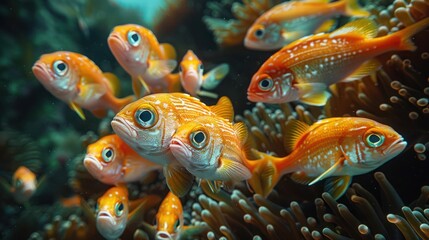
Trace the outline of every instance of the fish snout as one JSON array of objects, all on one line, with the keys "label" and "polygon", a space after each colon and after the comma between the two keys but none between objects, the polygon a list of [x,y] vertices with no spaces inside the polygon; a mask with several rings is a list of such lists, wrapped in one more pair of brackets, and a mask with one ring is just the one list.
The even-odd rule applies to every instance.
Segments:
[{"label": "fish snout", "polygon": [[37,62],[33,65],[32,70],[32,71],[36,78],[41,82],[48,81],[52,80],[53,77],[49,71],[47,67],[44,63]]},{"label": "fish snout", "polygon": [[188,148],[186,144],[181,141],[181,140],[176,138],[172,138],[169,146],[172,153],[176,158],[177,160],[183,164],[182,162],[184,162],[189,161],[192,157],[192,151],[189,149]]},{"label": "fish snout", "polygon": [[138,138],[137,137],[137,132],[129,125],[127,121],[119,117],[114,117],[114,118],[111,123],[111,125],[115,133],[121,138],[126,141],[126,139]]},{"label": "fish snout", "polygon": [[100,175],[104,168],[102,164],[100,162],[96,157],[90,154],[87,154],[85,157],[84,162],[83,162],[85,167],[88,171],[92,175],[95,177]]},{"label": "fish snout", "polygon": [[108,40],[108,44],[110,49],[115,53],[120,53],[123,51],[129,51],[129,49],[130,49],[128,45],[121,37],[119,33],[113,32],[109,35]]}]

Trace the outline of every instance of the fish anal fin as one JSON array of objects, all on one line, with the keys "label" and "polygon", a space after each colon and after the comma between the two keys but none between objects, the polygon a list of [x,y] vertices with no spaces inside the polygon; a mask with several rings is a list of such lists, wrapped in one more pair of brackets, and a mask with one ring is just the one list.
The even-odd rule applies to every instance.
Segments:
[{"label": "fish anal fin", "polygon": [[364,19],[360,19],[346,24],[340,28],[331,33],[330,36],[331,38],[347,34],[357,34],[363,38],[367,39],[376,37],[378,29],[378,28],[375,22],[369,19],[365,18]]},{"label": "fish anal fin", "polygon": [[294,181],[301,184],[307,184],[313,181],[314,179],[314,177],[309,177],[305,172],[299,171],[297,172],[293,172],[295,173],[291,174],[290,178]]},{"label": "fish anal fin", "polygon": [[149,60],[149,66],[147,70],[148,75],[152,78],[154,79],[158,79],[164,77],[169,74],[174,70],[177,65],[177,61],[175,60],[167,59],[169,60]]},{"label": "fish anal fin", "polygon": [[349,175],[345,175],[345,176],[332,177],[325,182],[324,191],[330,193],[333,198],[336,199],[340,198],[345,192],[351,183],[352,179],[353,178]]},{"label": "fish anal fin", "polygon": [[81,107],[75,103],[74,102],[70,102],[69,105],[72,110],[75,111],[82,120],[86,120],[86,118]]},{"label": "fish anal fin", "polygon": [[109,72],[105,72],[104,74],[103,72],[104,77],[107,79],[107,83],[108,83],[110,88],[112,91],[113,95],[118,96],[120,92],[120,82],[118,77],[114,74]]},{"label": "fish anal fin", "polygon": [[231,102],[229,98],[225,96],[223,96],[218,100],[217,104],[209,107],[211,110],[213,112],[218,116],[222,117],[226,119],[231,122],[233,121],[234,114],[234,110]]},{"label": "fish anal fin", "polygon": [[307,132],[310,127],[310,126],[303,122],[295,119],[290,119],[286,124],[285,128],[287,129],[286,131],[287,135],[284,139],[284,145],[287,151],[288,152],[292,152],[295,148],[297,143]]},{"label": "fish anal fin", "polygon": [[179,197],[183,197],[191,188],[193,184],[194,178],[194,176],[190,173],[183,167],[179,165],[169,164],[163,168],[167,184],[169,188],[172,193]]},{"label": "fish anal fin", "polygon": [[177,57],[176,51],[174,47],[171,44],[167,43],[163,43],[159,45],[164,55],[167,59],[171,59],[175,60]]},{"label": "fish anal fin", "polygon": [[216,174],[219,178],[219,180],[224,181],[241,181],[249,179],[251,176],[251,174],[249,170],[243,163],[229,159],[225,158],[221,158],[220,161],[220,166],[216,169]]},{"label": "fish anal fin", "polygon": [[379,61],[375,59],[372,59],[365,62],[357,69],[350,75],[345,79],[341,81],[346,82],[357,80],[358,80],[366,76],[370,75],[376,71],[382,66],[380,62]]},{"label": "fish anal fin", "polygon": [[225,63],[223,64],[222,64],[209,71],[208,73],[204,74],[203,79],[202,87],[206,89],[211,90],[218,86],[223,78],[228,74],[229,70],[229,65]]},{"label": "fish anal fin", "polygon": [[328,20],[324,22],[323,22],[321,26],[315,30],[315,34],[320,33],[322,33],[329,32],[333,27],[336,23],[336,20],[332,19],[330,19]]},{"label": "fish anal fin", "polygon": [[335,173],[339,171],[342,167],[344,162],[346,159],[345,157],[341,157],[339,160],[328,169],[312,181],[307,185],[312,185],[326,178],[331,176]]}]

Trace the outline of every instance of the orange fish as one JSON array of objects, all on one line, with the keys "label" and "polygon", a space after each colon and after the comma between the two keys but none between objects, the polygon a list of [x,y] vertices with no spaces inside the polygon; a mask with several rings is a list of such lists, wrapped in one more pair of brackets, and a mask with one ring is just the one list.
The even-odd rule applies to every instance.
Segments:
[{"label": "orange fish", "polygon": [[363,19],[351,22],[331,33],[314,35],[296,41],[283,48],[268,59],[253,76],[248,89],[248,99],[254,102],[281,103],[299,100],[308,104],[320,106],[325,104],[330,95],[326,86],[342,81],[349,81],[359,79],[372,73],[380,67],[380,63],[372,58],[387,52],[398,50],[416,50],[415,46],[410,40],[411,36],[424,29],[429,25],[429,17],[419,22],[387,36],[375,38],[377,31],[377,25],[369,19]]},{"label": "orange fish", "polygon": [[171,192],[169,192],[162,202],[160,206],[156,215],[156,234],[155,239],[176,239],[176,237],[182,229],[184,227],[183,210],[181,202],[179,198]]},{"label": "orange fish", "polygon": [[124,25],[116,26],[110,34],[108,38],[108,44],[113,54],[121,66],[132,76],[133,90],[136,96],[140,97],[144,95],[144,91],[157,93],[178,90],[176,85],[180,84],[178,77],[170,74],[177,65],[176,57],[176,53],[173,47],[169,44],[160,44],[154,34],[148,29],[135,24]]},{"label": "orange fish", "polygon": [[300,38],[310,35],[317,31],[328,31],[335,22],[329,19],[341,15],[367,17],[370,13],[360,8],[357,0],[342,0],[334,2],[330,2],[325,0],[310,0],[308,1],[289,1],[278,4],[260,16],[247,31],[246,36],[244,40],[244,44],[247,48],[259,50],[273,50],[281,48],[290,43]]},{"label": "orange fish", "polygon": [[199,178],[209,180],[208,182],[212,190],[217,190],[217,186],[219,182],[239,182],[250,178],[251,174],[244,163],[246,156],[244,152],[247,136],[247,130],[245,125],[241,122],[233,124],[224,118],[216,116],[202,116],[179,126],[171,141],[170,146],[171,151],[176,158],[190,173]]},{"label": "orange fish", "polygon": [[106,115],[106,110],[110,109],[116,113],[125,105],[134,100],[132,96],[121,99],[115,98],[114,93],[118,91],[119,80],[112,73],[104,73],[99,69],[97,65],[85,56],[73,52],[59,51],[42,55],[32,68],[33,73],[36,77],[49,92],[59,99],[65,102],[83,119],[86,119],[81,108],[89,110],[97,117],[102,117]]},{"label": "orange fish", "polygon": [[202,61],[196,56],[192,50],[188,50],[184,56],[179,66],[179,70],[180,80],[183,87],[189,94],[196,97],[197,95],[210,97],[217,98],[217,94],[201,90],[201,87],[210,90],[216,88],[223,78],[228,74],[229,70],[229,64],[222,64],[203,75],[204,71],[204,67]]},{"label": "orange fish", "polygon": [[12,180],[12,185],[10,189],[11,192],[16,202],[20,203],[24,203],[28,201],[33,195],[36,190],[37,186],[37,184],[36,175],[30,170],[26,167],[24,166],[20,166],[15,172],[13,175]]},{"label": "orange fish", "polygon": [[199,116],[206,115],[218,115],[232,120],[233,110],[230,100],[226,97],[219,98],[217,105],[208,107],[198,99],[183,93],[160,93],[146,96],[124,107],[114,118],[111,124],[114,131],[121,138],[132,148],[139,154],[150,161],[164,166],[164,175],[171,191],[178,196],[182,196],[191,188],[193,181],[193,176],[181,166],[177,162],[171,152],[169,147],[172,136],[179,126],[194,119]]},{"label": "orange fish", "polygon": [[90,174],[98,180],[106,184],[115,185],[120,183],[137,181],[148,172],[161,168],[161,166],[154,163],[143,158],[127,145],[119,136],[114,134],[103,137],[96,142],[91,144],[87,148],[87,153],[84,160],[84,165]]},{"label": "orange fish", "polygon": [[403,151],[407,144],[399,133],[390,127],[369,119],[356,117],[340,117],[321,120],[310,126],[302,122],[293,119],[288,122],[286,127],[288,130],[285,144],[291,152],[288,156],[280,158],[261,153],[263,160],[248,161],[248,168],[254,174],[249,182],[253,186],[258,186],[255,191],[265,196],[269,194],[281,176],[293,172],[292,179],[298,182],[311,185],[326,178],[331,177],[325,184],[325,191],[330,192],[333,197],[338,198],[343,194],[350,184],[353,176],[367,173],[377,168],[393,158]]}]

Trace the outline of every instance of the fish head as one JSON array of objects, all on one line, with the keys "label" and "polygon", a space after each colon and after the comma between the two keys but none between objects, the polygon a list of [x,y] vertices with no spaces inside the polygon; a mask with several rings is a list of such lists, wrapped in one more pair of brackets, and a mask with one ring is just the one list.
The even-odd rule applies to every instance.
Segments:
[{"label": "fish head", "polygon": [[116,239],[120,237],[124,231],[126,227],[129,209],[128,202],[128,192],[125,187],[112,187],[101,197],[97,200],[96,221],[96,225],[97,229],[102,236],[108,239]]},{"label": "fish head", "polygon": [[36,176],[31,170],[26,167],[22,166],[20,166],[14,173],[13,177],[12,178],[12,186],[11,190],[12,194],[17,202],[19,203],[23,203],[29,200],[36,190],[37,183]]},{"label": "fish head", "polygon": [[263,22],[259,22],[252,25],[247,31],[246,35],[244,39],[244,44],[246,48],[257,50],[273,50],[281,48],[285,45],[282,38],[281,33],[281,29],[280,25],[272,23]]},{"label": "fish head", "polygon": [[42,55],[38,61],[36,61],[32,68],[33,73],[35,76],[44,87],[56,97],[62,100],[67,102],[75,98],[78,94],[78,89],[77,85],[81,76],[80,70],[76,65],[75,61],[76,55],[69,52],[60,51]]},{"label": "fish head", "polygon": [[111,123],[113,129],[118,136],[128,144],[128,145],[142,156],[145,157],[162,154],[168,151],[171,137],[178,125],[178,119],[177,114],[174,113],[174,107],[169,101],[162,98],[167,94],[153,94],[144,97],[124,107],[121,111],[117,113]]},{"label": "fish head", "polygon": [[123,176],[122,170],[124,166],[124,154],[121,147],[123,144],[120,138],[116,135],[108,135],[91,144],[87,147],[87,151],[86,155],[84,159],[84,166],[93,177],[106,184],[116,184],[120,181]]},{"label": "fish head", "polygon": [[150,54],[151,48],[149,38],[156,38],[150,30],[143,27],[139,25],[133,24],[128,24],[117,26],[113,29],[108,38],[108,44],[111,51],[114,56],[119,63],[130,75],[135,76],[143,75],[146,71],[148,66],[148,58]]},{"label": "fish head", "polygon": [[355,121],[360,125],[355,127],[357,135],[355,138],[355,142],[350,151],[359,151],[355,154],[350,155],[357,155],[356,159],[352,159],[352,164],[356,167],[370,171],[380,166],[393,158],[402,152],[407,145],[407,143],[402,136],[389,126],[364,118],[357,118],[361,120]]},{"label": "fish head", "polygon": [[199,90],[202,85],[204,68],[203,64],[199,58],[194,54],[192,50],[188,50],[188,51],[183,58],[179,66],[179,73],[181,82],[184,89],[191,94],[195,96],[197,91]]},{"label": "fish head", "polygon": [[286,68],[281,69],[276,67],[270,58],[262,65],[258,72],[254,74],[252,78],[247,91],[248,99],[253,102],[278,103],[288,102],[298,100],[299,94],[298,89],[294,87],[293,82],[295,78],[293,72]]},{"label": "fish head", "polygon": [[183,226],[183,210],[182,205],[179,198],[170,191],[163,201],[156,215],[156,239],[173,239],[175,234],[179,232]]},{"label": "fish head", "polygon": [[[205,117],[199,117],[193,121],[184,124],[179,127],[171,139],[170,149],[172,153],[179,162],[181,164],[192,173],[203,171],[214,168],[218,165],[218,160],[222,151],[222,136],[216,126],[214,117],[203,116]],[[201,175],[196,177],[202,177]]]}]

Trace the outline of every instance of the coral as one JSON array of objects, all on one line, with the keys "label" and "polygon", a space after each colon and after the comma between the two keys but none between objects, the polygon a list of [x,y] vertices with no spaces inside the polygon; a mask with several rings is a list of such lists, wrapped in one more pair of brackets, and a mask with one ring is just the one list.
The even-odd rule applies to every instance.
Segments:
[{"label": "coral", "polygon": [[[359,184],[354,183],[347,193],[348,205],[336,202],[328,193],[323,193],[321,198],[316,198],[313,204],[306,202],[299,204],[294,200],[287,205],[280,205],[255,194],[251,199],[238,190],[233,190],[231,195],[225,192],[215,195],[209,191],[206,184],[202,186],[206,194],[199,197],[199,204],[194,204],[192,214],[196,216],[195,224],[206,225],[211,229],[205,236],[209,239],[281,239],[285,236],[290,236],[291,239],[397,239],[401,237],[408,239],[417,239],[417,235],[423,238],[427,237],[427,214],[429,210],[429,186],[422,187],[421,194],[416,200],[406,207],[395,189],[381,172],[374,173],[374,175],[382,193],[383,200],[379,200]],[[397,225],[400,231],[394,226]]]}]

